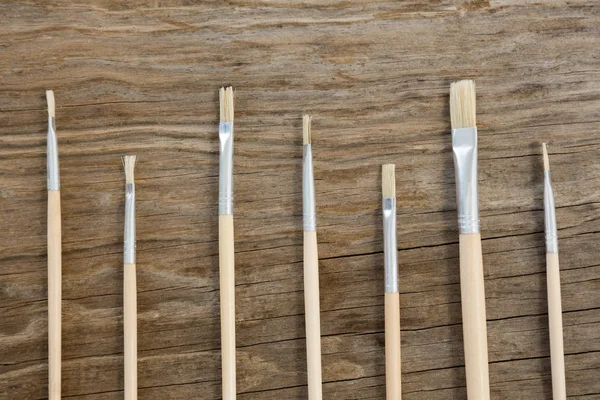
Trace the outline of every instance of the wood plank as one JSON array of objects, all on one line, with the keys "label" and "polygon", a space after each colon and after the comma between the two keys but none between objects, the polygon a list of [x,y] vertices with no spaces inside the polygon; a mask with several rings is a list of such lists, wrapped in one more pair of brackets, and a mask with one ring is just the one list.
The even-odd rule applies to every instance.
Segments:
[{"label": "wood plank", "polygon": [[480,140],[480,191],[492,392],[493,399],[548,399],[551,392],[546,296],[540,142],[548,140],[560,238],[568,398],[586,400],[600,397],[600,266],[598,262],[600,205],[600,96],[600,76],[596,54],[600,44],[600,7],[592,0],[455,0],[292,2],[277,0],[216,2],[95,0],[91,2],[54,0],[47,2],[0,2],[0,74],[0,178],[0,399],[44,399],[47,391],[45,88],[56,92],[63,203],[63,396],[71,400],[110,400],[122,398],[122,273],[123,177],[119,155],[137,153],[139,386],[141,399],[220,399],[220,375],[217,218],[218,158],[218,87],[231,84],[236,88],[235,190],[237,283],[238,390],[240,400],[302,399],[307,397],[302,282],[301,189],[301,114],[312,113],[321,278],[324,398],[346,400],[384,398],[383,263],[380,206],[380,163],[397,164],[399,261],[402,312],[403,386],[405,399],[465,398],[454,177],[449,135],[448,88],[453,79],[476,78]]}]

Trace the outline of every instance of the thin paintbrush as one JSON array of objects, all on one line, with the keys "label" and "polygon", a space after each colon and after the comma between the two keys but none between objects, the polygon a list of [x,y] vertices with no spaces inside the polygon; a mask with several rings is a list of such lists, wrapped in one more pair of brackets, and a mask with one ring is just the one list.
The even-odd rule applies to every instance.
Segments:
[{"label": "thin paintbrush", "polygon": [[125,205],[124,250],[124,275],[123,290],[124,312],[124,395],[125,400],[137,400],[137,296],[136,273],[136,235],[135,212],[135,194],[134,171],[136,160],[136,156],[126,156],[122,159],[125,172],[126,183],[125,196],[126,200]]},{"label": "thin paintbrush", "polygon": [[486,400],[490,399],[489,384],[488,359],[484,281],[479,217],[477,179],[477,139],[475,83],[471,80],[463,80],[450,85],[450,108],[452,131],[452,142],[456,179],[459,232],[460,273],[464,352],[468,400]]},{"label": "thin paintbrush", "polygon": [[234,242],[233,205],[233,128],[234,112],[233,91],[232,87],[220,88],[220,114],[219,137],[220,142],[219,177],[219,254],[220,288],[221,334],[222,360],[222,399],[227,400],[232,400],[236,398],[236,356],[235,333],[235,307]]},{"label": "thin paintbrush", "polygon": [[321,344],[320,329],[319,272],[316,227],[316,212],[311,143],[311,117],[306,114],[303,118],[303,169],[302,173],[303,181],[303,219],[304,241],[304,288],[307,358],[308,390],[308,400],[322,400]]},{"label": "thin paintbrush", "polygon": [[48,109],[47,160],[48,217],[47,225],[48,259],[48,342],[49,376],[49,400],[57,400],[61,398],[61,301],[62,289],[61,285],[62,273],[61,226],[60,185],[57,140],[55,124],[55,98],[52,90],[46,90]]},{"label": "thin paintbrush", "polygon": [[545,142],[543,148],[544,180],[544,200],[545,222],[546,248],[547,280],[549,325],[551,353],[551,364],[553,395],[553,400],[566,400],[565,364],[564,359],[563,332],[559,263],[557,229],[553,191],[551,186],[549,160]]},{"label": "thin paintbrush", "polygon": [[400,329],[400,312],[398,278],[396,223],[396,200],[395,177],[395,164],[384,164],[382,168],[382,181],[384,245],[385,291],[385,342],[386,364],[386,400],[401,400],[401,352]]}]

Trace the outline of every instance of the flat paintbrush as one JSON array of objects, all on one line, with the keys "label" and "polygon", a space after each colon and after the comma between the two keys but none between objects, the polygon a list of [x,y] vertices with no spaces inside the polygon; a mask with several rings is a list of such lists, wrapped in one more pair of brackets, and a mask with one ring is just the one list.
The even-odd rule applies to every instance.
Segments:
[{"label": "flat paintbrush", "polygon": [[450,108],[452,131],[452,144],[455,168],[459,232],[460,274],[464,351],[468,400],[486,400],[490,399],[489,381],[484,279],[479,218],[477,174],[477,139],[475,83],[471,80],[463,80],[450,85]]},{"label": "flat paintbrush", "polygon": [[386,400],[401,400],[401,352],[400,329],[400,312],[398,278],[397,246],[395,170],[395,164],[384,164],[382,168],[382,196],[384,240],[385,296],[385,347],[386,369]]},{"label": "flat paintbrush", "polygon": [[124,319],[124,396],[125,400],[137,400],[137,296],[136,273],[136,234],[135,211],[135,193],[134,170],[136,160],[136,156],[126,156],[122,159],[125,172],[126,183],[125,198],[124,255],[124,279],[123,283]]},{"label": "flat paintbrush", "polygon": [[61,396],[61,311],[62,283],[61,216],[60,182],[57,141],[55,122],[55,98],[52,90],[47,90],[46,94],[48,106],[47,162],[48,215],[47,227],[48,277],[48,340],[49,386],[49,400],[59,400]]},{"label": "flat paintbrush", "polygon": [[220,278],[221,343],[222,353],[222,399],[227,400],[232,400],[236,398],[236,355],[235,332],[235,290],[233,200],[233,126],[234,114],[233,91],[232,87],[220,88],[220,113],[219,136],[220,145],[219,174],[219,264]]}]

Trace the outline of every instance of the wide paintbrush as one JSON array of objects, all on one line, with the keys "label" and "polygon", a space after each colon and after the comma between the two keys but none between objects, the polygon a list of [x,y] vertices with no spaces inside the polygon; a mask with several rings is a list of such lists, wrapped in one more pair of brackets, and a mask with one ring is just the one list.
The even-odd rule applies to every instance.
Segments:
[{"label": "wide paintbrush", "polygon": [[459,232],[460,274],[464,351],[467,388],[468,400],[486,400],[490,399],[486,318],[483,265],[479,219],[477,169],[477,138],[475,84],[472,80],[463,80],[450,85],[450,108],[452,131],[452,144],[455,168]]}]

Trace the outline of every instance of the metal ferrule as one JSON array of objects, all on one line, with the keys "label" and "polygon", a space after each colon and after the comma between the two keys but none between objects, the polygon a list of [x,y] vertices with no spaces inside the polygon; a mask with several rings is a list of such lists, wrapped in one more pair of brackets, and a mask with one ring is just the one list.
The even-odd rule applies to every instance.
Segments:
[{"label": "metal ferrule", "polygon": [[397,251],[396,222],[396,198],[383,198],[383,217],[384,239],[384,256],[385,278],[385,293],[391,293],[398,292],[398,274]]},{"label": "metal ferrule", "polygon": [[477,168],[477,128],[460,128],[452,130],[452,143],[454,159],[456,184],[459,231],[462,234],[480,233],[479,220],[478,195]]},{"label": "metal ferrule", "polygon": [[303,148],[303,181],[303,227],[304,231],[316,231],[316,214],[314,181],[311,144],[306,144]]},{"label": "metal ferrule", "polygon": [[219,161],[219,215],[231,215],[233,211],[233,122],[221,122],[219,126],[220,156]]},{"label": "metal ferrule", "polygon": [[136,261],[136,234],[135,211],[135,183],[127,183],[126,186],[125,219],[124,238],[124,264],[134,264]]},{"label": "metal ferrule", "polygon": [[544,171],[544,213],[545,229],[546,249],[547,253],[558,253],[558,243],[557,228],[554,199],[550,176],[550,171]]},{"label": "metal ferrule", "polygon": [[56,131],[55,124],[55,118],[49,115],[48,122],[47,147],[47,186],[48,190],[60,190],[60,180],[59,169],[58,152]]}]

